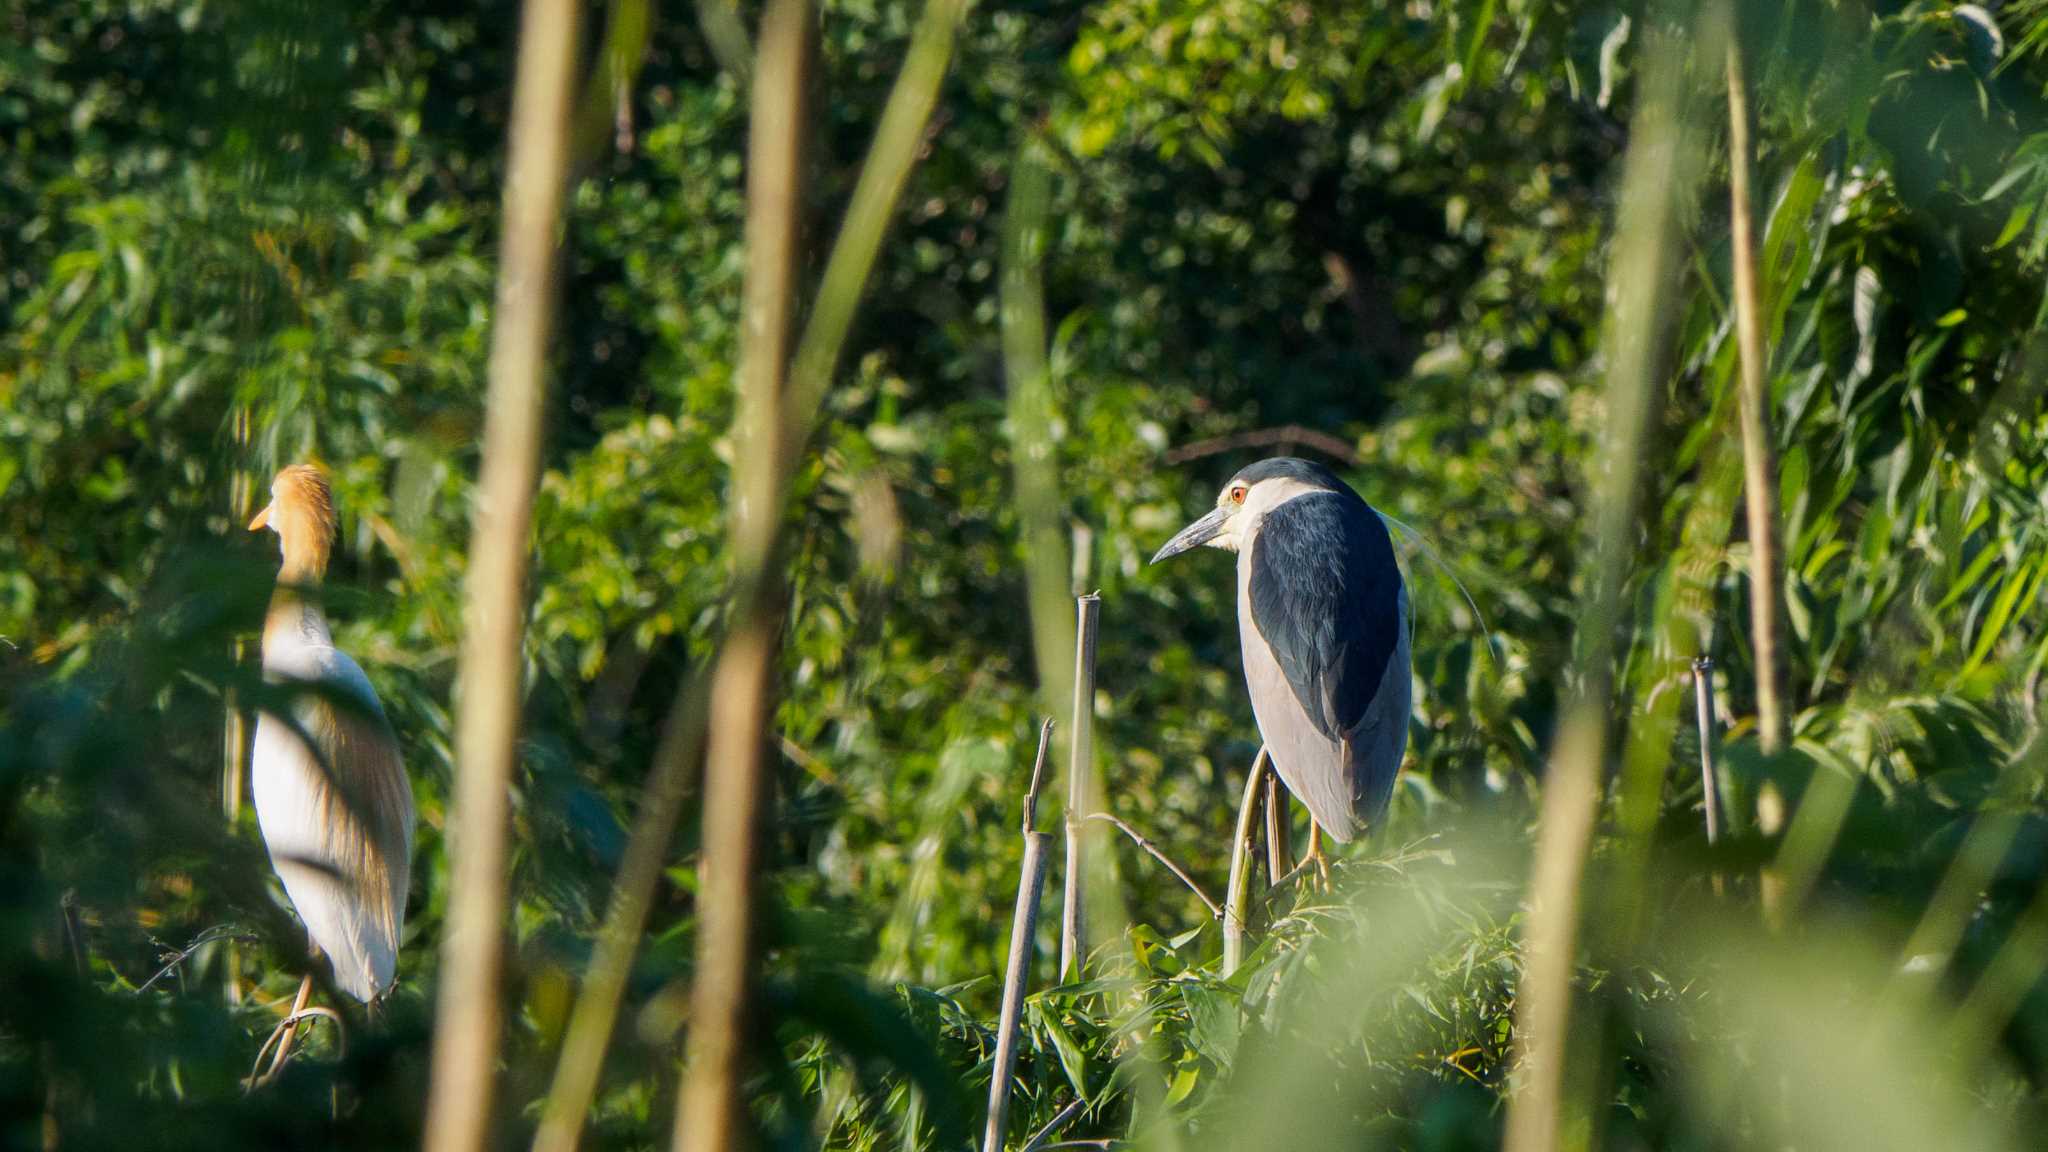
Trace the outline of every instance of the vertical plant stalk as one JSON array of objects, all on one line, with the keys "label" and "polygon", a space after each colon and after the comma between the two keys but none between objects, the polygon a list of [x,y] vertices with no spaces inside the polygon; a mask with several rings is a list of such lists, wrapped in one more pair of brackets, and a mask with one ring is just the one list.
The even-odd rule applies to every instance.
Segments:
[{"label": "vertical plant stalk", "polygon": [[[1748,88],[1738,18],[1732,7],[1725,66],[1729,122],[1732,273],[1740,379],[1738,406],[1745,468],[1745,507],[1750,547],[1751,639],[1755,668],[1759,745],[1765,756],[1775,756],[1783,749],[1786,734],[1778,603],[1782,583],[1776,526],[1777,472],[1768,418],[1767,350],[1764,345],[1762,295],[1757,269],[1751,170],[1753,159]],[[1778,924],[1784,913],[1784,881],[1780,869],[1767,867],[1760,878],[1760,900],[1766,923]],[[1782,799],[1768,780],[1758,795],[1759,829],[1769,836],[1783,830]]]},{"label": "vertical plant stalk", "polygon": [[1262,804],[1265,835],[1267,884],[1274,888],[1293,868],[1286,814],[1286,799],[1282,794],[1277,774],[1267,773]]},{"label": "vertical plant stalk", "polygon": [[669,712],[590,962],[590,970],[567,1025],[554,1076],[533,1145],[535,1152],[574,1152],[579,1143],[583,1122],[594,1102],[607,1044],[610,1040],[638,944],[691,779],[689,767],[697,763],[703,749],[707,718],[702,676],[693,676],[684,684]]},{"label": "vertical plant stalk", "polygon": [[[1695,692],[1704,824],[1706,840],[1710,848],[1718,844],[1721,833],[1721,806],[1715,755],[1717,737],[1712,680],[1713,662],[1710,657],[1702,656],[1693,660],[1692,669]],[[1716,864],[1711,870],[1711,883],[1714,894],[1718,897],[1725,894],[1725,881],[1719,868]]]},{"label": "vertical plant stalk", "polygon": [[[249,743],[248,720],[232,686],[225,693],[223,742],[222,813],[231,836],[238,830],[246,784]],[[234,462],[229,495],[229,528],[231,533],[249,522],[254,482],[247,465],[247,452],[251,430],[251,413],[248,404],[237,404],[231,419],[231,435],[234,447]],[[233,1006],[242,1001],[238,943],[230,938],[221,944],[222,970],[226,1002]],[[232,641],[233,666],[240,669],[247,660],[248,646],[245,638],[237,637]]]},{"label": "vertical plant stalk", "polygon": [[896,82],[890,94],[826,266],[791,369],[790,396],[784,427],[785,459],[795,460],[814,429],[823,399],[884,235],[921,148],[968,0],[927,0]]},{"label": "vertical plant stalk", "polygon": [[1050,716],[1042,722],[1030,784],[1025,801],[1022,828],[1024,846],[1004,982],[996,1047],[992,1068],[987,1119],[982,1142],[982,1152],[1001,1152],[1007,1109],[1010,1080],[1014,1071],[1023,999],[1027,992],[1038,913],[1046,876],[1048,835],[1036,829],[1036,807],[1054,723]]},{"label": "vertical plant stalk", "polygon": [[1252,866],[1250,858],[1254,819],[1263,783],[1269,772],[1270,758],[1267,748],[1262,746],[1247,777],[1234,829],[1230,857],[1230,867],[1223,914],[1224,936],[1222,975],[1228,979],[1242,963],[1245,949],[1246,925],[1245,913],[1249,902],[1249,875]]},{"label": "vertical plant stalk", "polygon": [[1753,152],[1748,91],[1739,28],[1730,28],[1726,54],[1726,75],[1729,121],[1730,182],[1733,291],[1740,376],[1739,413],[1745,465],[1745,508],[1750,539],[1751,639],[1755,656],[1759,741],[1766,756],[1781,751],[1786,737],[1782,657],[1780,651],[1778,602],[1782,585],[1777,532],[1777,473],[1768,415],[1767,353],[1763,329],[1763,301],[1757,266],[1752,183]]},{"label": "vertical plant stalk", "polygon": [[1576,966],[1582,886],[1601,795],[1609,711],[1614,691],[1615,631],[1624,610],[1643,477],[1645,432],[1652,424],[1665,366],[1679,194],[1691,181],[1691,156],[1681,110],[1683,68],[1675,44],[1663,41],[1646,54],[1641,92],[1630,134],[1610,269],[1606,414],[1594,479],[1592,591],[1578,626],[1580,687],[1559,728],[1545,780],[1524,929],[1525,967],[1516,993],[1513,1035],[1519,1086],[1509,1101],[1504,1148],[1509,1152],[1554,1152],[1570,1133],[1573,1144],[1590,1140],[1591,1102],[1567,1097],[1566,1059],[1572,1028],[1572,975]]},{"label": "vertical plant stalk", "polygon": [[519,727],[526,575],[532,505],[539,467],[546,365],[557,269],[557,230],[563,208],[580,7],[569,0],[524,0],[520,30],[481,463],[466,574],[464,632],[458,668],[457,763],[450,836],[453,869],[441,962],[424,1145],[429,1152],[474,1152],[486,1144],[493,1103],[500,1028],[500,980],[507,919],[508,808]]},{"label": "vertical plant stalk", "polygon": [[1692,668],[1695,689],[1697,726],[1700,751],[1700,767],[1703,796],[1702,801],[1706,838],[1710,846],[1717,844],[1720,838],[1721,824],[1718,778],[1715,763],[1716,730],[1714,712],[1712,675],[1713,663],[1711,658],[1702,656],[1694,660]]},{"label": "vertical plant stalk", "polygon": [[1097,632],[1101,597],[1092,593],[1077,598],[1077,633],[1068,773],[1068,794],[1065,815],[1065,862],[1060,971],[1062,981],[1080,977],[1085,957],[1087,916],[1084,898],[1090,847],[1085,817],[1092,811],[1092,730]]},{"label": "vertical plant stalk", "polygon": [[[605,1050],[620,1009],[626,979],[662,872],[662,866],[702,748],[709,704],[702,681],[694,679],[672,701],[641,798],[639,812],[612,895],[589,976],[574,1008],[537,1142],[551,1152],[573,1150],[595,1096]],[[802,397],[784,406],[783,425],[792,451],[780,459],[785,478],[796,463],[849,330],[852,311],[872,269],[882,235],[904,185],[949,58],[953,32],[964,10],[960,3],[946,0],[926,5],[905,69],[898,74],[888,107],[860,175],[853,202],[863,212],[844,221],[828,261],[827,286],[841,296],[817,303],[798,347],[812,350],[793,370],[819,373],[814,386],[791,389]],[[750,63],[736,70],[721,52],[721,64],[742,80],[754,74]],[[705,0],[705,8],[730,7],[730,0]],[[744,28],[732,44],[745,48]]]},{"label": "vertical plant stalk", "polygon": [[753,1008],[752,978],[757,944],[753,909],[767,786],[766,732],[772,719],[772,675],[780,638],[782,583],[775,555],[787,472],[780,432],[791,336],[801,201],[801,161],[812,16],[809,0],[770,0],[761,17],[759,56],[754,74],[749,139],[745,277],[733,492],[729,509],[736,589],[731,629],[712,676],[694,974],[686,1055],[672,1141],[677,1152],[721,1152],[741,1145],[745,1126],[740,1089]]},{"label": "vertical plant stalk", "polygon": [[[1001,242],[1000,320],[1007,394],[1007,423],[1036,667],[1044,706],[1050,711],[1078,698],[1075,680],[1079,616],[1069,617],[1068,546],[1058,492],[1057,446],[1053,437],[1055,413],[1047,354],[1045,309],[1041,282],[1051,187],[1050,169],[1035,137],[1025,132],[1013,157]],[[1069,755],[1065,866],[1058,975],[1064,980],[1074,964],[1081,903],[1076,796],[1079,779],[1072,758],[1087,735],[1076,727]]]}]

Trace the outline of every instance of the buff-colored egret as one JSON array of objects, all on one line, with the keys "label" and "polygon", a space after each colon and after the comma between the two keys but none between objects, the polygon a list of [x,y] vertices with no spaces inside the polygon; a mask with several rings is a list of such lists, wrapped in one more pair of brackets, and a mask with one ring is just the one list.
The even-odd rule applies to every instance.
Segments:
[{"label": "buff-colored egret", "polygon": [[[407,894],[415,819],[414,802],[396,738],[371,684],[355,660],[335,647],[316,591],[326,572],[336,524],[330,488],[324,473],[309,464],[281,470],[271,487],[272,501],[249,524],[252,531],[269,528],[279,536],[283,562],[262,639],[262,667],[268,682],[295,688],[287,714],[262,713],[256,725],[251,764],[252,793],[261,833],[286,893],[310,935],[316,952],[328,956],[337,987],[365,1003],[373,1003],[393,986]],[[307,975],[280,1030],[276,1055],[264,1080],[283,1067],[299,1020],[332,1013],[308,1007],[313,982]]]}]

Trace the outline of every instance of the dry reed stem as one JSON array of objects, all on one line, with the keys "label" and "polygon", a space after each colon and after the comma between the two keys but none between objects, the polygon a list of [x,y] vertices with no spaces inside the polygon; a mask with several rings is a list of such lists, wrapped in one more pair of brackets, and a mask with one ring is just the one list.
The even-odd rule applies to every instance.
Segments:
[{"label": "dry reed stem", "polygon": [[1024,807],[1023,828],[1024,848],[1006,966],[996,1047],[992,1064],[987,1117],[982,1142],[982,1152],[1000,1152],[1007,1111],[1010,1080],[1014,1071],[1023,1000],[1027,991],[1040,902],[1046,877],[1048,835],[1037,831],[1035,824],[1036,805],[1053,727],[1051,717],[1042,723],[1031,780]]},{"label": "dry reed stem", "polygon": [[1767,367],[1762,315],[1762,292],[1757,267],[1751,167],[1753,162],[1748,90],[1739,27],[1730,26],[1726,52],[1726,77],[1729,125],[1731,229],[1733,290],[1740,370],[1739,409],[1745,468],[1745,505],[1750,541],[1751,622],[1758,704],[1759,742],[1765,755],[1774,755],[1783,748],[1786,730],[1779,634],[1778,598],[1782,584],[1777,537],[1777,470],[1770,436]]},{"label": "dry reed stem", "polygon": [[1059,971],[1062,981],[1079,977],[1085,953],[1086,913],[1084,902],[1088,843],[1082,827],[1091,810],[1092,730],[1096,645],[1100,603],[1099,595],[1091,594],[1077,598],[1076,648],[1068,772],[1068,793],[1065,817],[1065,863],[1060,966]]},{"label": "dry reed stem", "polygon": [[424,1144],[428,1152],[478,1152],[487,1142],[493,1105],[500,1030],[500,981],[507,909],[509,799],[519,728],[526,577],[532,504],[539,469],[547,349],[553,317],[558,225],[562,211],[576,64],[579,6],[569,0],[525,0],[521,19],[482,452],[465,585],[465,624],[458,669],[455,794],[449,815],[452,874],[441,962]]},{"label": "dry reed stem", "polygon": [[[1775,756],[1784,746],[1786,727],[1780,647],[1778,597],[1782,586],[1776,524],[1777,470],[1770,436],[1766,348],[1762,328],[1762,293],[1756,265],[1751,168],[1753,161],[1748,88],[1736,7],[1731,5],[1725,68],[1729,122],[1732,284],[1740,368],[1739,411],[1745,470],[1745,507],[1749,539],[1749,580],[1751,588],[1751,637],[1757,698],[1759,747],[1766,756]],[[1760,877],[1760,900],[1766,923],[1779,927],[1785,914],[1785,883],[1781,869],[1766,867]],[[1781,801],[1768,780],[1759,795],[1759,829],[1772,836],[1782,829]]]},{"label": "dry reed stem", "polygon": [[[1714,758],[1715,726],[1712,677],[1713,663],[1711,658],[1702,656],[1694,660],[1692,667],[1695,688],[1697,725],[1700,749],[1700,768],[1703,792],[1703,806],[1706,838],[1710,846],[1719,842],[1721,825],[1718,779]],[[1718,890],[1719,880],[1717,872],[1716,883]]]},{"label": "dry reed stem", "polygon": [[753,905],[767,782],[766,734],[772,715],[772,674],[779,645],[782,587],[775,554],[787,471],[780,432],[791,336],[801,199],[801,153],[812,18],[809,0],[770,0],[762,15],[749,138],[744,304],[730,535],[738,587],[731,631],[712,674],[704,801],[695,971],[690,1000],[690,1026],[673,1135],[676,1152],[720,1152],[741,1145],[746,1124],[740,1092],[752,1011],[755,940]]}]

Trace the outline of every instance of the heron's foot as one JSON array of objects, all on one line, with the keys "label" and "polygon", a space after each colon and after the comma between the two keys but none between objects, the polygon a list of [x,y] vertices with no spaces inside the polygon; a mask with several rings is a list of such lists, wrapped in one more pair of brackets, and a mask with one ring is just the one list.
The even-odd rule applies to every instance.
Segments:
[{"label": "heron's foot", "polygon": [[1309,842],[1302,866],[1295,870],[1311,883],[1315,891],[1326,892],[1331,888],[1329,861],[1323,847],[1322,833],[1319,826],[1311,822]]}]

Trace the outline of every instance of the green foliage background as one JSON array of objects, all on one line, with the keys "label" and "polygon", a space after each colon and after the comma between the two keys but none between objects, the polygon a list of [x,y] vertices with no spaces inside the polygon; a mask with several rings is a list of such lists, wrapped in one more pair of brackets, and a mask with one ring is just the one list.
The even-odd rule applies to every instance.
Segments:
[{"label": "green foliage background", "polygon": [[[1227,438],[1294,424],[1343,439],[1354,486],[1443,554],[1407,550],[1418,614],[1413,751],[1387,827],[1340,869],[1334,895],[1280,895],[1249,966],[1225,981],[1204,907],[1128,844],[1115,848],[1130,928],[1103,941],[1096,982],[1048,988],[1030,1002],[1012,1145],[1083,1095],[1069,1134],[1175,1143],[1493,1148],[1515,1070],[1510,1044],[1520,886],[1554,721],[1585,673],[1573,655],[1602,392],[1607,243],[1646,43],[1710,41],[1719,8],[1490,0],[1375,5],[1247,0],[984,1],[968,15],[934,121],[798,481],[755,1115],[772,1146],[958,1147],[980,1111],[1018,856],[1017,822],[1040,704],[999,326],[1002,213],[1017,150],[1039,148],[1054,172],[1044,272],[1058,500],[1075,588],[1103,593],[1097,753],[1108,805],[1218,890],[1235,802],[1257,741],[1237,676],[1231,581],[1215,557],[1149,571],[1149,553],[1259,449]],[[71,1146],[410,1145],[417,1137],[441,911],[458,599],[481,408],[515,18],[506,4],[19,0],[0,13],[0,1147]],[[1577,1050],[1586,1140],[1616,1146],[2021,1145],[2040,1128],[2048,1046],[2039,702],[2048,547],[2041,326],[2048,209],[2048,6],[1801,0],[1742,12],[1757,88],[1772,416],[1779,459],[1794,749],[1757,754],[1734,419],[1724,121],[1713,60],[1688,65],[1710,162],[1683,226],[1681,299],[1639,523],[1617,727],[1665,762],[1643,945],[1605,927],[1634,913],[1595,892],[1581,998],[1598,1026]],[[591,85],[579,131],[535,548],[525,736],[518,775],[504,1139],[528,1134],[664,715],[719,633],[747,94],[707,1],[661,7],[642,46],[588,6],[594,62],[641,53],[631,82]],[[236,481],[305,458],[330,468],[343,521],[328,609],[393,716],[423,815],[400,993],[385,1014],[247,1099],[236,1084],[301,972],[301,936],[275,898],[251,818],[220,820],[224,700],[264,701],[248,655],[276,559],[235,504]],[[605,1148],[665,1143],[672,1112],[697,863],[690,811],[641,956],[588,1139]],[[917,13],[902,0],[823,4],[806,219],[814,280]],[[1706,852],[1682,655],[1714,656],[1733,836]],[[1813,885],[1803,922],[1757,937],[1749,875],[1772,858]],[[246,930],[140,991],[162,956],[217,924]],[[1797,813],[1785,838],[1751,818],[1766,781]],[[1710,864],[1734,878],[1724,903],[1707,900]]]}]

